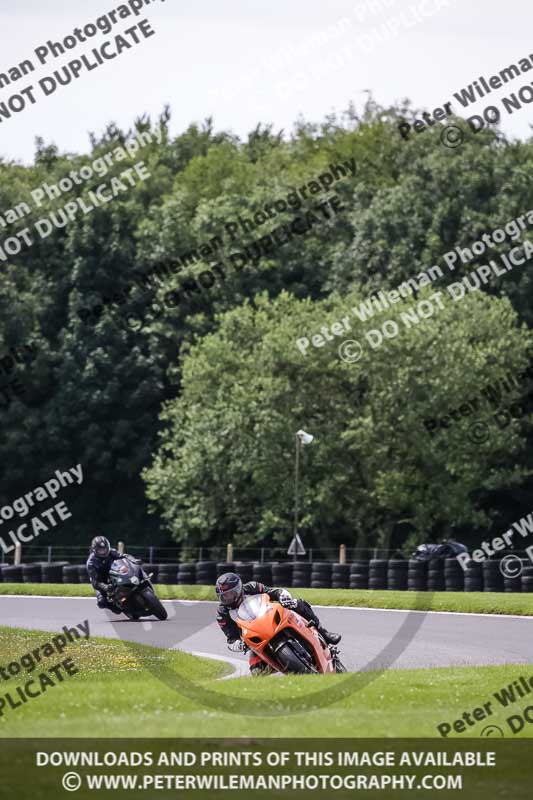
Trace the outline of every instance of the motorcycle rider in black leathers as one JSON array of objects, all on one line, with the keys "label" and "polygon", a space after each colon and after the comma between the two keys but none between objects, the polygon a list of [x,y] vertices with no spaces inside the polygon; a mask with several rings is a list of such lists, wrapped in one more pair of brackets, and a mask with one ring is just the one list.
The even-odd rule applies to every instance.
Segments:
[{"label": "motorcycle rider in black leathers", "polygon": [[[309,603],[301,599],[293,599],[289,591],[283,588],[271,588],[259,582],[253,581],[243,584],[241,578],[235,573],[225,573],[218,578],[216,584],[216,593],[220,602],[217,611],[217,622],[226,636],[230,649],[239,652],[243,652],[243,644],[239,627],[231,615],[236,611],[246,596],[265,593],[274,601],[278,602],[285,607],[293,609],[306,620],[313,622],[319,632],[327,643],[335,645],[342,639],[340,634],[330,632],[323,627]],[[271,672],[270,666],[264,662],[255,653],[251,652],[249,661],[250,671],[254,676]]]},{"label": "motorcycle rider in black leathers", "polygon": [[90,581],[96,592],[97,606],[102,609],[109,609],[118,615],[122,612],[118,609],[111,603],[107,600],[109,574],[111,565],[113,561],[124,557],[118,550],[112,548],[108,539],[103,536],[95,536],[91,543],[91,552],[87,561],[86,566]]}]

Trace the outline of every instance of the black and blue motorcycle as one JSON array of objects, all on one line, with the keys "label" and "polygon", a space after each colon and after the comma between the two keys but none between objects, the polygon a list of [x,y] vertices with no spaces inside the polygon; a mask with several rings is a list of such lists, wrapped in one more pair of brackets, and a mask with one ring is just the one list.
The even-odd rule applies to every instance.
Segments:
[{"label": "black and blue motorcycle", "polygon": [[126,556],[112,562],[108,580],[108,601],[113,604],[117,611],[124,613],[128,618],[134,620],[153,615],[160,620],[166,620],[168,616],[166,609],[156,595],[149,576],[137,561]]}]

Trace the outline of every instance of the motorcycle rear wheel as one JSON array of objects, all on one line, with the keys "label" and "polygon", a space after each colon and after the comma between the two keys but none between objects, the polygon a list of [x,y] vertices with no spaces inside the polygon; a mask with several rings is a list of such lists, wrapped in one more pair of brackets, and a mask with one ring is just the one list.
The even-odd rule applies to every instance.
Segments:
[{"label": "motorcycle rear wheel", "polygon": [[161,602],[150,587],[147,587],[142,590],[141,595],[148,608],[157,619],[162,620],[166,620],[168,616],[167,612]]},{"label": "motorcycle rear wheel", "polygon": [[277,660],[284,666],[289,673],[302,674],[311,674],[317,672],[297,656],[290,644],[290,642],[286,642],[277,650],[276,655]]}]

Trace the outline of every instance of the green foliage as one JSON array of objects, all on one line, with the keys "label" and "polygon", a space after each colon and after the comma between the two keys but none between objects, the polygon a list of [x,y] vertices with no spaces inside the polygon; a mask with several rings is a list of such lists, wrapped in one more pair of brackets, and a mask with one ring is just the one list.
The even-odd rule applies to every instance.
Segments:
[{"label": "green foliage", "polygon": [[[293,501],[293,434],[302,427],[316,435],[314,444],[305,449],[302,527],[313,534],[312,544],[352,541],[358,533],[358,545],[386,544],[397,520],[408,521],[419,542],[431,528],[446,530],[487,525],[492,514],[478,502],[482,492],[520,482],[529,472],[514,463],[524,444],[519,423],[494,431],[483,448],[470,443],[461,424],[432,438],[421,424],[424,418],[444,413],[478,392],[488,370],[493,381],[525,366],[528,337],[516,326],[516,317],[508,301],[474,295],[455,305],[450,299],[442,312],[408,329],[400,322],[400,315],[409,305],[408,301],[362,324],[349,313],[362,299],[355,291],[342,298],[332,295],[326,302],[299,301],[285,292],[272,302],[264,294],[218,318],[218,332],[199,339],[182,362],[182,395],[167,404],[161,416],[165,426],[153,467],[146,472],[149,497],[156,502],[176,540],[184,544],[201,544],[220,534],[241,546],[290,542]],[[362,342],[369,327],[378,328],[386,318],[395,319],[402,328],[399,336],[352,365],[341,360],[336,349],[342,338],[321,348],[309,347],[304,357],[295,342],[349,314],[354,339]]]},{"label": "green foliage", "polygon": [[[170,533],[182,543],[286,541],[292,514],[293,431],[306,425],[317,435],[316,446],[304,452],[302,525],[317,542],[404,543],[407,536],[434,538],[457,528],[507,518],[528,502],[531,457],[516,424],[493,437],[488,451],[469,453],[457,427],[432,441],[414,420],[413,406],[420,415],[468,395],[473,381],[522,361],[528,332],[519,330],[508,303],[485,304],[474,298],[432,321],[432,345],[426,352],[421,327],[385,345],[365,368],[341,364],[330,349],[315,350],[304,360],[293,341],[374,290],[394,286],[440,260],[445,251],[470,242],[533,207],[531,142],[510,144],[497,134],[469,134],[462,148],[451,151],[441,146],[438,127],[404,143],[395,124],[410,113],[409,104],[382,109],[370,97],[360,114],[351,106],[342,117],[328,116],[321,124],[299,120],[290,136],[260,122],[243,142],[230,132],[218,132],[209,118],[171,137],[167,108],[156,122],[141,115],[128,132],[111,123],[102,135],[91,134],[89,155],[66,154],[38,138],[33,166],[0,162],[0,206],[4,211],[29,198],[30,191],[46,181],[49,185],[127,141],[136,132],[161,130],[162,143],[146,145],[133,159],[115,164],[108,176],[90,181],[2,231],[2,240],[143,159],[151,177],[107,204],[55,231],[2,266],[0,353],[30,341],[37,345],[36,361],[20,371],[27,393],[2,412],[0,504],[9,502],[58,470],[80,461],[88,478],[82,489],[68,501],[73,514],[67,537],[74,543],[89,538],[97,527],[128,541],[160,543]],[[220,236],[227,221],[248,216],[340,161],[356,158],[357,176],[334,184],[344,206],[339,216],[238,271],[228,271],[226,281],[171,309],[160,304],[164,294],[211,265],[200,261],[169,278],[163,286],[132,291],[123,309],[146,316],[141,332],[128,327],[119,309],[104,310],[99,320],[84,324],[77,313],[130,286],[133,277]],[[520,323],[531,325],[531,270],[526,266],[491,284],[487,292],[507,295]],[[149,516],[141,473],[150,463],[149,496],[157,513]],[[287,211],[257,229],[260,236],[293,217]],[[368,385],[361,409],[354,411],[352,391]],[[58,534],[42,535],[39,543],[52,544]]]}]

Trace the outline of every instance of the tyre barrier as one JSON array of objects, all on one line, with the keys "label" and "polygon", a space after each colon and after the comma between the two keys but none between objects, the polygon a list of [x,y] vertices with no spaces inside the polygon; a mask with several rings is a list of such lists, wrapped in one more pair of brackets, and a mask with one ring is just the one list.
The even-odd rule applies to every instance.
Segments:
[{"label": "tyre barrier", "polygon": [[[193,564],[181,565],[189,567],[188,572],[190,573],[194,572],[195,577],[193,581],[188,581],[200,585],[205,585],[214,584],[218,573],[217,570],[217,563],[214,561],[200,561]],[[187,580],[182,580],[177,582],[187,583]]]},{"label": "tyre barrier", "polygon": [[311,588],[331,588],[332,576],[332,566],[331,562],[312,562],[311,578],[311,582],[310,584]]},{"label": "tyre barrier", "polygon": [[346,564],[333,564],[332,571],[332,578],[331,587],[334,589],[347,589],[350,585],[350,566]]},{"label": "tyre barrier", "polygon": [[388,560],[387,577],[387,588],[391,590],[406,590],[408,586],[408,561],[398,559]]},{"label": "tyre barrier", "polygon": [[380,590],[387,588],[388,568],[388,561],[384,559],[371,559],[369,562],[369,573],[368,588]]},{"label": "tyre barrier", "polygon": [[292,562],[291,567],[292,567],[291,588],[309,587],[311,585],[312,575],[312,564],[309,562]]},{"label": "tyre barrier", "polygon": [[158,577],[157,583],[167,585],[173,585],[177,584],[177,579],[179,564],[177,563],[159,564]]},{"label": "tyre barrier", "polygon": [[487,561],[482,564],[483,591],[488,592],[500,592],[504,591],[504,587],[503,576],[500,569],[500,561]]},{"label": "tyre barrier", "polygon": [[[426,562],[413,559],[383,559],[357,560],[347,564],[324,562],[280,562],[266,563],[205,561],[184,563],[142,564],[145,571],[152,574],[152,581],[159,584],[206,585],[214,586],[217,576],[224,572],[233,571],[241,575],[243,582],[256,581],[275,587],[299,588],[410,591],[424,591],[533,593],[533,563],[522,559],[522,572],[517,576],[504,576],[500,569],[500,559],[478,563],[471,560],[465,563],[465,570],[454,557]],[[17,565],[0,564],[0,583],[45,583],[88,584],[89,580],[85,564],[71,564],[67,562],[37,562]]]},{"label": "tyre barrier", "polygon": [[349,588],[355,590],[368,589],[369,573],[369,562],[364,560],[353,561],[350,565]]},{"label": "tyre barrier", "polygon": [[253,580],[264,584],[268,586],[272,586],[273,582],[272,569],[272,564],[267,564],[262,563],[260,564],[253,564]]}]

